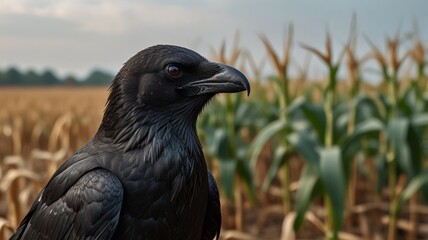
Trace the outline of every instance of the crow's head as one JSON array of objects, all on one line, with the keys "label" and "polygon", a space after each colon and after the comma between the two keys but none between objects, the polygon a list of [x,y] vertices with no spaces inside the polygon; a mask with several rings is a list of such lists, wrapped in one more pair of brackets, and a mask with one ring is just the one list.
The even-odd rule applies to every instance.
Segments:
[{"label": "crow's head", "polygon": [[115,79],[122,85],[122,89],[126,93],[134,94],[138,103],[151,106],[155,108],[162,108],[173,104],[193,101],[197,98],[207,99],[217,93],[226,92],[250,91],[250,86],[248,81],[242,73],[235,69],[229,66],[208,61],[197,53],[191,50],[177,46],[163,45],[158,45],[146,49],[138,53],[126,62],[119,74],[119,79]]},{"label": "crow's head", "polygon": [[103,121],[104,128],[118,128],[117,124],[129,117],[156,115],[158,119],[170,116],[186,116],[195,121],[197,116],[205,104],[217,93],[227,93],[243,91],[251,92],[249,82],[241,72],[229,66],[209,61],[194,51],[182,47],[167,45],[157,45],[141,51],[127,61],[114,79],[111,90]]}]

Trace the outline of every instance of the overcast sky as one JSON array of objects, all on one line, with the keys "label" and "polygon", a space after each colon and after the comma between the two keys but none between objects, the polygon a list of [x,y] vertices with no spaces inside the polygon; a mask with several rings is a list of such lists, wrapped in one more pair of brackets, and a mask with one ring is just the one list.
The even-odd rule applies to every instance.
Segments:
[{"label": "overcast sky", "polygon": [[[366,35],[383,48],[385,36],[392,36],[399,29],[404,33],[413,30],[414,21],[418,23],[421,37],[428,44],[428,1],[424,0],[296,0],[292,1],[276,0],[189,0],[174,1],[168,0],[148,1],[124,0],[0,0],[0,70],[13,65],[23,70],[31,68],[38,70],[49,68],[53,69],[62,76],[71,73],[81,77],[87,74],[92,68],[100,68],[115,73],[127,59],[140,50],[155,44],[174,44],[191,48],[211,59],[210,48],[219,46],[223,38],[231,45],[235,30],[240,30],[241,45],[250,50],[258,60],[266,56],[258,35],[264,33],[277,48],[281,49],[286,26],[290,23],[294,23],[295,41],[293,52],[294,64],[302,63],[306,53],[298,44],[302,42],[319,48],[323,47],[326,29],[331,31],[336,52],[346,41],[353,12],[357,15],[359,33]],[[369,48],[361,36],[358,51],[363,53]],[[315,59],[313,71],[319,71]]]}]

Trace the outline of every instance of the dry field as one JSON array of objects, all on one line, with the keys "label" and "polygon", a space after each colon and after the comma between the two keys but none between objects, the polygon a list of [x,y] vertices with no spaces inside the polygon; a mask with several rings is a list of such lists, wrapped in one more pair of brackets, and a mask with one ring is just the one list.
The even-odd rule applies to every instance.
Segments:
[{"label": "dry field", "polygon": [[0,88],[0,100],[1,104],[0,111],[0,240],[9,234],[11,229],[15,229],[29,208],[34,198],[57,168],[67,157],[86,143],[96,131],[101,120],[107,93],[107,87],[93,88]]}]

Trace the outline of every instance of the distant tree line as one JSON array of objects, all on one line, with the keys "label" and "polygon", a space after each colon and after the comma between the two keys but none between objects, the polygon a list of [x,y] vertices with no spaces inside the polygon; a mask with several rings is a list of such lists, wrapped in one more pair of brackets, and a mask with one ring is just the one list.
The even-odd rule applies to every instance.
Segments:
[{"label": "distant tree line", "polygon": [[72,75],[68,75],[62,78],[57,76],[52,70],[46,70],[42,72],[37,72],[33,70],[29,70],[25,72],[21,71],[15,67],[11,67],[4,70],[0,69],[0,86],[51,86],[58,85],[81,86],[87,86],[106,85],[110,84],[113,78],[111,74],[101,70],[93,70],[86,78],[79,79]]}]

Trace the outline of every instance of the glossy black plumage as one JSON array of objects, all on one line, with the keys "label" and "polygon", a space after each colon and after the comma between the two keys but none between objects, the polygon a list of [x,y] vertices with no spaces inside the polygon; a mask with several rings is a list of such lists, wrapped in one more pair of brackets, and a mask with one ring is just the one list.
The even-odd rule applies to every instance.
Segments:
[{"label": "glossy black plumage", "polygon": [[175,46],[160,45],[143,50],[126,62],[115,78],[112,84],[102,123],[97,133],[91,141],[66,161],[57,171],[37,198],[12,239],[212,239],[219,235],[221,223],[220,205],[218,191],[214,178],[208,171],[195,128],[196,118],[206,103],[218,92],[250,91],[247,79],[237,70],[225,65],[210,62],[191,50]]}]

